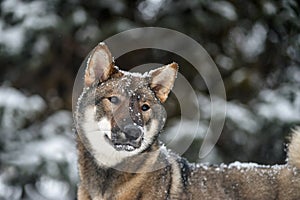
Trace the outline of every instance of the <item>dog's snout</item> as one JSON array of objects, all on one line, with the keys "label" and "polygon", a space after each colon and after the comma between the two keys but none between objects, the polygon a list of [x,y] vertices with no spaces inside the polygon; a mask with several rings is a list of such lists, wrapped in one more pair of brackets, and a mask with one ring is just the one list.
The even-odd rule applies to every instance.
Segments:
[{"label": "dog's snout", "polygon": [[136,140],[142,135],[142,131],[141,130],[138,126],[134,125],[127,125],[124,127],[124,131],[126,138],[127,138],[131,140]]}]

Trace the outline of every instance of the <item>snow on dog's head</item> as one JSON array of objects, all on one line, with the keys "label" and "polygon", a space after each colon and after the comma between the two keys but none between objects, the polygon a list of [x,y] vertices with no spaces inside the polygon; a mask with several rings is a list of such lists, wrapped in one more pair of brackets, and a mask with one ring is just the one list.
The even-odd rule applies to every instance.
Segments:
[{"label": "snow on dog's head", "polygon": [[99,163],[106,166],[112,166],[118,164],[126,158],[141,153],[151,146],[155,141],[165,122],[166,117],[166,113],[161,103],[165,102],[173,86],[176,76],[178,68],[176,63],[169,64],[143,74],[126,72],[120,70],[114,65],[112,56],[105,44],[101,43],[89,54],[87,61],[84,81],[85,85],[84,91],[78,101],[78,106],[75,119],[79,125],[77,129],[79,134],[87,144],[88,150],[92,152]]}]

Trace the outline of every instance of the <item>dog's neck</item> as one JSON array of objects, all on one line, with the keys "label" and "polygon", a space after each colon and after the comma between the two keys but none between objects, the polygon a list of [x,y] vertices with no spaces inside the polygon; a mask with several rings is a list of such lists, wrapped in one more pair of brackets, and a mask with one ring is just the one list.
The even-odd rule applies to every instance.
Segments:
[{"label": "dog's neck", "polygon": [[[77,141],[78,157],[80,177],[83,186],[89,183],[93,182],[93,190],[97,193],[101,192],[102,196],[105,193],[113,193],[113,190],[119,187],[118,183],[122,184],[124,179],[128,181],[134,178],[139,174],[145,172],[150,172],[155,171],[150,167],[155,165],[157,169],[160,166],[156,165],[159,160],[161,161],[166,159],[164,152],[160,152],[160,145],[158,141],[157,141],[143,152],[140,156],[132,156],[126,161],[120,163],[114,167],[105,167],[103,164],[102,166],[97,162],[92,154],[86,147],[83,143],[77,133]],[[163,159],[159,159],[160,156]],[[119,179],[121,181],[115,181]]]},{"label": "dog's neck", "polygon": [[100,169],[105,171],[106,170],[110,168],[117,170],[115,171],[131,172],[129,173],[144,172],[142,171],[146,169],[143,169],[140,167],[146,164],[146,161],[149,166],[149,164],[153,165],[156,164],[148,160],[155,160],[152,158],[157,158],[158,156],[165,157],[164,152],[161,152],[160,147],[161,149],[161,145],[158,140],[154,140],[154,143],[144,150],[141,154],[133,156],[125,160],[113,167],[109,166],[102,165],[102,164],[95,160],[95,156],[92,154],[81,140],[80,136],[76,133],[77,137],[76,136],[78,152],[79,167],[84,166],[94,166],[95,170],[99,170]]}]

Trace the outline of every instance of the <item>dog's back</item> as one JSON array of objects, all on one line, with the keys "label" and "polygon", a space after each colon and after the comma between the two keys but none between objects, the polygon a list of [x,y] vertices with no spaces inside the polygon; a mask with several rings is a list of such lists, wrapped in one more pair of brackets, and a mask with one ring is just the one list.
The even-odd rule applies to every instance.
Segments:
[{"label": "dog's back", "polygon": [[157,139],[166,119],[166,113],[161,105],[166,99],[173,85],[177,71],[177,64],[173,63],[162,67],[142,75],[122,71],[114,66],[112,57],[108,49],[104,44],[100,44],[92,51],[87,60],[85,76],[85,88],[78,102],[77,110],[74,116],[76,126],[80,183],[78,194],[78,200],[97,199],[118,199],[122,200],[143,199],[257,199],[300,199],[300,131],[294,131],[288,151],[288,161],[287,165],[269,166],[262,166],[255,164],[242,164],[237,162],[229,165],[221,165],[217,167],[193,164],[188,163],[185,159],[166,150]]},{"label": "dog's back", "polygon": [[[216,167],[212,167],[208,168],[204,167],[194,167],[191,171],[190,189],[188,193],[194,197],[199,197],[199,199],[249,199],[265,200],[274,199],[285,200],[300,199],[300,167],[299,160],[300,130],[294,131],[288,154],[288,163],[284,165],[265,166],[249,163],[242,163],[236,162],[229,165],[223,165]],[[189,199],[197,199],[190,196]]]}]

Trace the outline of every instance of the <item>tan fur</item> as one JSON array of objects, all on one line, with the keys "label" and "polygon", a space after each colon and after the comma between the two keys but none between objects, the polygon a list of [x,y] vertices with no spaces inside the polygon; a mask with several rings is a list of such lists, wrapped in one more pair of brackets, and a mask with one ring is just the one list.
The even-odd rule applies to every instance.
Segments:
[{"label": "tan fur", "polygon": [[161,102],[165,102],[171,89],[172,89],[175,79],[177,75],[178,66],[176,62],[175,64],[174,62],[170,64],[161,68],[159,68],[153,71],[150,71],[150,73],[152,77],[152,81],[150,85],[150,86],[152,89],[156,94],[157,98],[159,98]]},{"label": "tan fur", "polygon": [[134,196],[136,192],[136,188],[138,188],[144,185],[144,183],[148,180],[149,174],[145,173],[145,172],[149,171],[149,167],[153,165],[155,162],[157,158],[158,154],[158,152],[157,152],[147,160],[144,166],[143,166],[141,170],[144,173],[139,173],[136,177],[129,180],[118,187],[118,189],[120,192],[116,195],[116,199],[118,199],[131,200],[133,196]]},{"label": "tan fur", "polygon": [[[92,85],[96,80],[106,80],[113,72],[113,68],[105,68],[97,67],[97,65],[101,66],[106,65],[111,65],[113,64],[113,60],[110,52],[108,48],[104,43],[100,43],[100,44],[96,46],[88,57],[87,63],[87,67],[85,75],[85,86],[88,87]],[[106,59],[97,59],[100,58],[103,57]],[[105,69],[106,70],[101,70],[101,69]]]},{"label": "tan fur", "polygon": [[293,129],[293,133],[291,137],[291,142],[288,148],[288,160],[290,164],[300,169],[300,129],[299,127],[294,130]]},{"label": "tan fur", "polygon": [[182,187],[183,189],[181,182],[181,171],[180,167],[177,162],[174,158],[175,157],[170,157],[170,162],[172,165],[172,184],[170,192],[170,196],[174,199],[175,199],[179,198],[178,194],[181,194],[182,192]]}]

